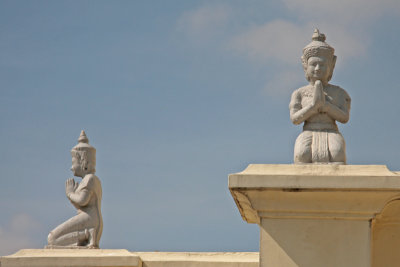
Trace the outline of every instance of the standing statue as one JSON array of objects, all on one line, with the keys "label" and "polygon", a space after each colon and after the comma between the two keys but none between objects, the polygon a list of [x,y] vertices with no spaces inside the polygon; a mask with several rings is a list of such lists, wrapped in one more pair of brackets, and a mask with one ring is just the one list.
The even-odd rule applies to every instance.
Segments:
[{"label": "standing statue", "polygon": [[333,48],[325,42],[325,35],[320,33],[316,28],[312,37],[312,42],[303,49],[302,64],[309,84],[294,91],[292,95],[289,107],[290,111],[290,119],[295,124],[300,124],[304,122],[303,131],[296,140],[294,150],[294,160],[295,164],[314,163],[346,164],[345,143],[344,139],[338,129],[336,122],[346,123],[349,119],[351,99],[345,90],[337,86],[328,83],[332,76],[335,65],[336,59]]},{"label": "standing statue", "polygon": [[71,150],[72,161],[72,165],[71,169],[74,175],[83,179],[80,183],[76,182],[73,178],[68,179],[65,185],[65,189],[67,197],[76,209],[78,214],[60,225],[50,232],[48,236],[48,244],[47,248],[67,247],[76,248],[98,248],[103,226],[101,211],[102,188],[99,178],[95,176],[96,154],[96,149],[88,143],[89,141],[84,131],[82,131],[78,140],[78,144]]}]

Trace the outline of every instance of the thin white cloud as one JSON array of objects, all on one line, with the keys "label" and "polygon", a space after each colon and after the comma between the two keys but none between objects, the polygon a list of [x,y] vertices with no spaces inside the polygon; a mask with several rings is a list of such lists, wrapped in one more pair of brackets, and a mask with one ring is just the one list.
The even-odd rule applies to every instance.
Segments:
[{"label": "thin white cloud", "polygon": [[302,85],[306,84],[306,80],[303,73],[300,68],[288,68],[283,70],[276,75],[269,79],[266,84],[264,90],[269,96],[285,96],[289,95],[296,89]]},{"label": "thin white cloud", "polygon": [[310,0],[282,0],[288,9],[292,11],[306,21],[313,20],[317,20],[329,22],[338,25],[349,25],[349,24],[370,22],[386,13],[398,14],[400,11],[400,1],[396,0],[381,0],[377,1],[373,0],[338,0],[332,1]]},{"label": "thin white cloud", "polygon": [[230,47],[238,52],[248,56],[250,60],[271,64],[271,60],[276,63],[275,70],[276,75],[269,75],[269,78],[264,89],[270,95],[288,95],[288,90],[292,91],[302,84],[307,83],[301,65],[301,57],[303,47],[310,42],[313,31],[316,26],[325,30],[322,32],[328,32],[327,37],[327,42],[335,48],[338,56],[337,67],[343,66],[346,61],[350,59],[364,54],[367,48],[366,47],[367,42],[363,42],[362,38],[354,36],[353,34],[344,28],[320,23],[311,23],[304,25],[299,25],[283,20],[277,20],[258,26],[254,26],[248,30],[234,37],[231,42]]},{"label": "thin white cloud", "polygon": [[[335,48],[335,53],[338,58],[336,67],[340,67],[343,64],[349,60],[359,57],[365,56],[368,49],[369,41],[368,37],[365,32],[360,32],[349,27],[343,27],[340,25],[331,24],[327,23],[314,22],[310,22],[307,27],[311,30],[313,26],[319,28],[327,37],[326,42]],[[311,40],[311,34],[309,34],[309,39],[307,43]]]},{"label": "thin white cloud", "polygon": [[253,60],[267,61],[271,59],[293,64],[298,62],[301,55],[301,44],[305,44],[311,35],[306,27],[299,26],[284,20],[277,20],[258,26],[254,26],[234,37],[231,42],[231,48],[232,48],[249,56]]},{"label": "thin white cloud", "polygon": [[268,64],[275,63],[276,74],[271,76],[266,84],[265,90],[269,93],[286,92],[287,88],[295,89],[299,82],[299,75],[294,72],[299,70],[294,68],[299,65],[303,47],[310,42],[314,28],[319,28],[327,37],[327,42],[335,48],[338,57],[336,68],[342,68],[347,61],[359,57],[365,56],[370,42],[369,38],[368,25],[387,12],[399,11],[400,1],[384,0],[382,4],[376,0],[372,5],[366,4],[364,0],[344,0],[330,1],[308,0],[282,0],[290,11],[300,20],[296,22],[285,20],[276,20],[252,26],[232,38],[229,45],[235,51],[247,56],[251,60]]},{"label": "thin white cloud", "polygon": [[339,0],[331,1],[309,0],[282,0],[288,9],[302,21],[305,26],[318,28],[327,35],[327,42],[335,48],[339,59],[338,64],[339,66],[349,59],[354,57],[365,56],[370,42],[370,27],[376,20],[385,15],[389,14],[400,14],[400,1],[396,0],[382,0],[378,1],[372,0]]},{"label": "thin white cloud", "polygon": [[178,20],[177,25],[177,30],[183,33],[196,41],[203,40],[207,40],[215,35],[220,33],[227,24],[231,16],[232,11],[230,7],[226,5],[206,5],[193,10],[185,12]]},{"label": "thin white cloud", "polygon": [[239,13],[240,7],[233,4],[229,7],[225,5],[206,6],[184,13],[178,21],[178,28],[185,32],[189,38],[197,41],[202,40],[206,42],[213,39],[209,37],[223,36],[220,43],[221,47],[230,51],[237,55],[241,55],[258,64],[275,65],[275,75],[266,84],[265,90],[274,94],[286,88],[294,88],[299,81],[299,75],[294,75],[293,70],[301,69],[296,67],[301,65],[300,59],[303,47],[310,42],[314,28],[319,28],[321,32],[326,34],[328,43],[336,49],[335,53],[338,57],[336,68],[341,68],[346,65],[347,61],[359,57],[366,56],[370,42],[369,26],[385,14],[400,14],[400,0],[394,0],[368,1],[364,0],[339,0],[331,1],[309,0],[281,0],[297,21],[292,21],[280,19],[259,23],[247,23],[248,27],[232,29],[236,24],[234,15]]},{"label": "thin white cloud", "polygon": [[0,225],[0,255],[8,255],[16,252],[21,249],[26,248],[34,248],[35,246],[34,238],[31,236],[40,228],[40,224],[33,218],[27,214],[21,213],[13,216],[7,225]]},{"label": "thin white cloud", "polygon": [[365,54],[367,42],[360,36],[355,35],[347,29],[342,27],[324,23],[310,22],[304,25],[300,25],[282,20],[277,20],[258,26],[254,26],[246,31],[234,37],[231,42],[231,47],[247,55],[253,60],[261,60],[265,61],[273,59],[279,62],[294,64],[299,64],[303,47],[310,42],[314,28],[318,28],[327,35],[327,42],[334,47],[336,51],[340,51],[340,56],[341,60]]}]

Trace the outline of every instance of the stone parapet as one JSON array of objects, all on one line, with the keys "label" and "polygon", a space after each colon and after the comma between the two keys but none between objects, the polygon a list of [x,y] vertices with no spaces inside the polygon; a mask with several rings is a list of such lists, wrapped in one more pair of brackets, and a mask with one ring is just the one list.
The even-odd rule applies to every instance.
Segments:
[{"label": "stone parapet", "polygon": [[107,249],[23,249],[12,255],[1,257],[0,262],[0,267],[141,267],[142,263],[139,256],[135,255],[124,249],[119,250]]},{"label": "stone parapet", "polygon": [[134,254],[139,255],[143,262],[143,267],[258,267],[259,263],[259,252],[184,252],[137,252]]},{"label": "stone parapet", "polygon": [[23,249],[12,255],[0,257],[0,267],[99,267],[257,267],[259,264],[259,252],[131,252],[124,250],[94,249]]}]

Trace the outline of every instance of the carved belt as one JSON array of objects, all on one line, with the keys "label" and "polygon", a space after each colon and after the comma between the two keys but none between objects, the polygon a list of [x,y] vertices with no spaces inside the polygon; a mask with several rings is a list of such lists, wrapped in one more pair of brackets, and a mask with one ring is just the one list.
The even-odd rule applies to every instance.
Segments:
[{"label": "carved belt", "polygon": [[306,131],[306,130],[313,131],[325,131],[334,132],[338,132],[338,128],[336,124],[328,123],[305,123],[303,127],[303,130]]}]

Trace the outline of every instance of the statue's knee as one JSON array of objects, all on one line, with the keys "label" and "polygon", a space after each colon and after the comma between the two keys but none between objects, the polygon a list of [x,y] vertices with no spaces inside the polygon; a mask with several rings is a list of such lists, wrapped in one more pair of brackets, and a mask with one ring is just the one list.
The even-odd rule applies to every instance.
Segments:
[{"label": "statue's knee", "polygon": [[344,147],[338,147],[338,148],[330,150],[331,154],[331,162],[341,162],[345,163],[346,162],[346,158],[345,149]]},{"label": "statue's knee", "polygon": [[311,147],[302,145],[304,146],[296,146],[294,153],[294,162],[297,163],[311,163],[312,161],[312,154]]},{"label": "statue's knee", "polygon": [[295,154],[294,162],[297,163],[310,163],[312,162],[312,158],[311,151],[302,151],[302,153]]},{"label": "statue's knee", "polygon": [[55,235],[51,232],[50,232],[47,238],[48,244],[50,245],[54,244],[55,239]]},{"label": "statue's knee", "polygon": [[296,140],[294,150],[294,162],[297,163],[311,163],[312,161],[312,148],[311,150],[312,142],[312,134],[308,132],[304,132],[300,134]]},{"label": "statue's knee", "polygon": [[330,161],[333,162],[341,162],[345,163],[346,161],[346,155],[345,151],[346,151],[344,139],[340,134],[334,134],[336,135],[331,135],[329,139],[329,150],[331,158]]}]

